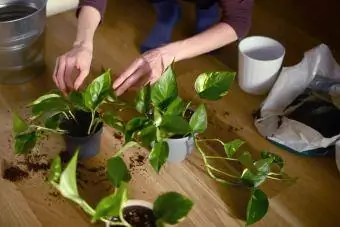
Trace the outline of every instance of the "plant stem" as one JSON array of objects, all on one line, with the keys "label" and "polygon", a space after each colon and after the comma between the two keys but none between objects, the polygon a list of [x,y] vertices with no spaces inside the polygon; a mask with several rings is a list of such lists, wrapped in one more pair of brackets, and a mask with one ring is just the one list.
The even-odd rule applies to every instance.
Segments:
[{"label": "plant stem", "polygon": [[30,127],[33,127],[37,129],[38,130],[42,130],[51,132],[55,133],[59,133],[62,134],[66,132],[67,131],[61,130],[56,130],[48,128],[42,126],[34,125],[30,125]]},{"label": "plant stem", "polygon": [[68,112],[76,123],[78,124],[78,122],[71,110],[68,111]]},{"label": "plant stem", "polygon": [[91,133],[94,133],[96,128],[97,128],[99,124],[101,121],[100,120],[96,121],[96,122],[93,127],[93,129]]},{"label": "plant stem", "polygon": [[94,122],[94,118],[95,114],[92,110],[91,112],[91,120],[90,125],[88,129],[88,135],[92,134],[91,133],[91,129]]},{"label": "plant stem", "polygon": [[101,221],[102,221],[110,225],[116,226],[119,225],[117,226],[122,226],[131,227],[131,225],[125,221],[121,222],[115,222],[102,218],[101,217]]},{"label": "plant stem", "polygon": [[198,142],[211,141],[219,142],[220,144],[224,145],[224,142],[218,139],[199,139]]},{"label": "plant stem", "polygon": [[204,156],[208,159],[222,159],[232,161],[239,161],[237,159],[225,157],[215,156]]},{"label": "plant stem", "polygon": [[239,179],[239,177],[237,176],[232,175],[222,171],[214,167],[209,164],[206,165],[206,166],[211,169],[215,171],[228,177],[233,178]]},{"label": "plant stem", "polygon": [[197,150],[201,155],[205,165],[206,169],[206,170],[211,178],[212,178],[216,181],[222,184],[230,186],[240,186],[241,184],[242,183],[230,182],[225,180],[217,177],[212,173],[210,168],[209,167],[208,168],[209,164],[205,155],[201,148],[199,147],[197,139],[194,136],[195,147],[196,145]]}]

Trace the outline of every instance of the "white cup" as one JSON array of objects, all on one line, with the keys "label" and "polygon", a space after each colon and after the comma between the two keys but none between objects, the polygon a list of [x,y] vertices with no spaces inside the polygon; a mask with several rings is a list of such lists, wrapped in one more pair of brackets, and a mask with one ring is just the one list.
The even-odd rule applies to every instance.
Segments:
[{"label": "white cup", "polygon": [[269,92],[275,81],[282,65],[283,60],[285,53],[285,49],[282,44],[275,40],[267,37],[257,36],[252,36],[244,39],[240,42],[238,47],[239,51],[238,68],[238,83],[242,90],[248,93],[256,95],[262,95]]}]

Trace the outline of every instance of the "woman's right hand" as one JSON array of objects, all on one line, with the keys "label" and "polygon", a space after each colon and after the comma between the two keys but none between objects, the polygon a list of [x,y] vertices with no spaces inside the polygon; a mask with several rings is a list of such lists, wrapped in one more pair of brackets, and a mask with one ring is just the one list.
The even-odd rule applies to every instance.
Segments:
[{"label": "woman's right hand", "polygon": [[[53,75],[53,79],[58,88],[65,94],[75,90],[78,90],[83,83],[85,79],[88,75],[90,71],[91,62],[92,60],[93,50],[92,45],[75,45],[72,49],[66,53],[58,57],[56,63]],[[76,69],[76,75],[77,75],[75,79],[72,78],[73,73]]]}]

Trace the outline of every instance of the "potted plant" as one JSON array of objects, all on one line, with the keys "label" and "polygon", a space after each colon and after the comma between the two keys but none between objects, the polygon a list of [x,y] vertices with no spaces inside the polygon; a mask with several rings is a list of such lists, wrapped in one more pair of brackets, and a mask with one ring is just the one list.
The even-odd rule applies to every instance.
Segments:
[{"label": "potted plant", "polygon": [[77,160],[79,151],[76,151],[72,158],[63,171],[61,159],[58,155],[52,163],[50,172],[48,177],[48,181],[66,198],[78,204],[85,212],[91,216],[93,222],[100,220],[108,226],[124,226],[128,227],[143,226],[158,227],[167,224],[173,225],[178,223],[184,219],[188,214],[193,206],[193,202],[180,194],[175,192],[168,192],[161,195],[152,204],[146,201],[140,200],[128,200],[128,193],[127,187],[131,177],[126,165],[121,157],[117,156],[110,158],[107,162],[107,175],[108,179],[116,189],[114,193],[100,200],[96,207],[92,208],[84,199],[79,196],[77,185],[76,176]]},{"label": "potted plant", "polygon": [[66,148],[71,154],[76,148],[80,147],[79,159],[84,159],[96,155],[99,150],[100,144],[100,140],[104,123],[119,130],[123,130],[121,121],[115,113],[111,111],[100,112],[102,105],[109,102],[112,103],[121,104],[116,98],[111,88],[111,79],[110,70],[108,70],[94,80],[82,91],[72,92],[66,96],[62,95],[59,91],[52,91],[43,95],[28,105],[31,109],[29,120],[27,122],[15,112],[13,114],[14,149],[16,154],[24,154],[29,152],[35,145],[37,141],[44,132],[49,132],[62,134],[66,143]]},{"label": "potted plant", "polygon": [[[203,159],[206,170],[210,177],[222,184],[228,186],[240,186],[248,188],[250,191],[250,196],[247,207],[246,216],[246,224],[249,225],[253,224],[262,219],[268,211],[269,203],[267,196],[259,187],[261,185],[268,179],[286,181],[295,181],[296,179],[288,176],[284,171],[284,160],[279,155],[266,151],[262,151],[259,160],[254,160],[250,152],[246,151],[239,151],[239,149],[244,143],[244,141],[238,139],[225,143],[218,139],[199,139],[195,136],[195,147]],[[200,144],[207,141],[216,142],[223,146],[226,156],[210,156],[206,155],[201,145]],[[211,160],[223,160],[228,163],[240,163],[243,168],[239,171],[232,168],[222,170],[215,167],[211,164]]]},{"label": "potted plant", "polygon": [[[137,94],[135,108],[141,115],[133,118],[126,123],[124,129],[125,141],[125,145],[119,153],[121,153],[128,147],[136,145],[143,146],[151,150],[149,157],[149,161],[153,168],[158,172],[166,161],[173,162],[180,162],[184,160],[192,150],[194,146],[193,136],[204,131],[207,126],[207,113],[204,104],[200,104],[194,111],[190,101],[185,101],[179,96],[175,74],[171,64],[164,72],[158,81],[152,86],[146,86]],[[196,91],[201,98],[216,100],[226,94],[233,81],[235,74],[228,72],[212,72],[199,75],[195,83],[195,87]]]},{"label": "potted plant", "polygon": [[[192,148],[196,148],[203,160],[208,175],[218,182],[225,185],[232,186],[242,186],[248,188],[251,194],[248,204],[247,213],[247,224],[249,225],[258,221],[266,215],[269,206],[268,199],[264,192],[258,188],[266,179],[289,181],[296,179],[288,176],[283,170],[284,161],[281,157],[273,153],[267,152],[262,152],[259,160],[254,160],[249,152],[236,153],[237,151],[245,142],[238,140],[225,143],[218,139],[208,139],[202,140],[198,138],[198,133],[204,132],[208,126],[207,113],[204,104],[199,105],[195,112],[190,107],[190,102],[184,102],[178,95],[177,86],[174,73],[170,65],[165,71],[157,83],[153,86],[146,87],[141,90],[137,96],[136,101],[136,109],[144,116],[139,116],[132,119],[125,125],[125,144],[118,153],[118,155],[122,154],[126,149],[132,146],[139,145],[149,147],[153,144],[149,157],[149,162],[157,172],[167,160],[173,160],[173,156],[177,157],[176,161],[183,161]],[[212,72],[199,75],[195,82],[195,91],[201,99],[215,101],[226,95],[234,79],[235,74],[227,72]],[[213,156],[207,156],[200,145],[204,141],[214,141],[220,143],[224,147],[227,157]],[[230,173],[224,170],[221,170],[210,164],[213,159],[223,160],[227,162],[240,163],[243,167],[240,172],[233,171]],[[278,171],[272,170],[278,167]]]}]

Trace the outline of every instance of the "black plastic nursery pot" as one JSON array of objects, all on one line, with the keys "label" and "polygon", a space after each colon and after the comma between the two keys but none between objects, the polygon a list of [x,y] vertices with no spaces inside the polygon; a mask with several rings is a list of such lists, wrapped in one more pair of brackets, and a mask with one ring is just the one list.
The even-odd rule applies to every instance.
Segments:
[{"label": "black plastic nursery pot", "polygon": [[60,125],[60,128],[68,132],[64,135],[64,139],[66,147],[66,150],[72,158],[72,156],[79,147],[79,151],[78,158],[79,160],[91,158],[99,153],[100,149],[101,136],[103,131],[103,123],[98,124],[98,125],[92,134],[88,135],[88,128],[90,127],[91,117],[91,113],[89,112],[79,111],[74,114],[76,121],[72,118],[64,119]]},{"label": "black plastic nursery pot", "polygon": [[[150,205],[146,202],[142,201],[135,201],[131,200],[133,201],[128,201],[128,205],[124,207],[123,212],[123,216],[126,222],[127,222],[133,227],[156,227],[156,218],[153,212],[151,204]],[[113,225],[107,224],[107,227],[120,227],[123,225]],[[119,218],[112,218],[112,221],[119,221]]]}]

